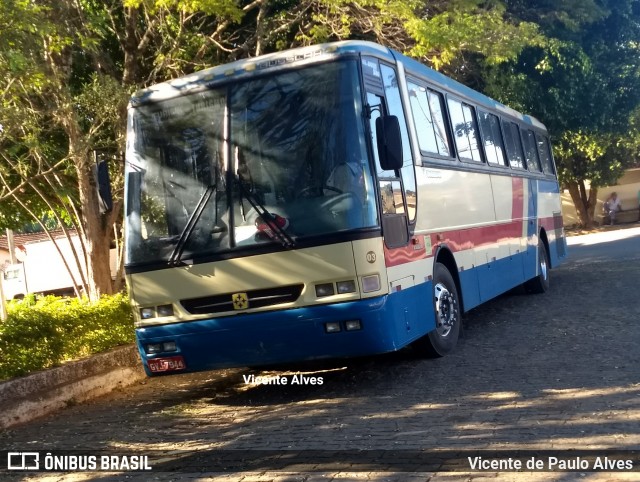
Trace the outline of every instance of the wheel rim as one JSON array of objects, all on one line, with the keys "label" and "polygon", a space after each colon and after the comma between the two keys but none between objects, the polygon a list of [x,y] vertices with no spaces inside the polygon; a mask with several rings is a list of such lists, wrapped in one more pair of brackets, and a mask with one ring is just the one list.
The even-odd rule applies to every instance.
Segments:
[{"label": "wheel rim", "polygon": [[443,283],[437,283],[435,287],[435,298],[436,320],[436,329],[439,335],[443,337],[448,336],[453,328],[457,318],[457,308],[455,298]]},{"label": "wheel rim", "polygon": [[540,252],[540,274],[542,278],[542,279],[546,281],[548,276],[548,268],[547,263],[546,256],[544,252]]}]

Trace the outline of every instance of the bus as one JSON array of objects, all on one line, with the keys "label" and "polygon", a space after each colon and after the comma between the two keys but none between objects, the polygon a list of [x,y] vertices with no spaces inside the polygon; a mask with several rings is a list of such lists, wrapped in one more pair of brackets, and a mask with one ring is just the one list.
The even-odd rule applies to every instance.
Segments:
[{"label": "bus", "polygon": [[126,271],[140,355],[148,376],[233,367],[271,366],[318,359],[354,357],[396,351],[408,345],[429,356],[444,356],[456,347],[463,313],[521,284],[530,292],[543,293],[549,288],[549,271],[567,257],[559,188],[548,134],[543,124],[379,44],[361,41],[345,41],[299,48],[221,65],[139,91],[131,98],[128,114],[125,190]]}]

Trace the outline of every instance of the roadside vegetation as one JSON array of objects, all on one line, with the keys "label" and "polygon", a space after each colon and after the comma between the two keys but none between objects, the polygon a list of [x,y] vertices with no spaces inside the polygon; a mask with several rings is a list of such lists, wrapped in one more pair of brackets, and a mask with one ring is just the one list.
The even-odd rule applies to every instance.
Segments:
[{"label": "roadside vegetation", "polygon": [[35,371],[60,365],[67,361],[107,350],[116,346],[134,342],[134,331],[131,310],[127,297],[123,293],[104,297],[95,302],[83,299],[48,296],[36,299],[33,295],[19,301],[11,301],[8,305],[8,319],[0,325],[0,380],[28,374]]}]

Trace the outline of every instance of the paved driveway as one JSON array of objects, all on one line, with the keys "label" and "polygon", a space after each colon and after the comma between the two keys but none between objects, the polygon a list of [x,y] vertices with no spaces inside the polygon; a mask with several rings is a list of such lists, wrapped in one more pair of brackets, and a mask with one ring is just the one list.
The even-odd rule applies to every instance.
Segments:
[{"label": "paved driveway", "polygon": [[[570,238],[570,261],[551,272],[552,289],[546,295],[507,294],[469,313],[465,319],[465,335],[456,353],[439,360],[421,360],[410,352],[338,363],[297,367],[307,376],[323,377],[323,385],[245,385],[244,375],[282,375],[291,380],[293,372],[236,370],[154,379],[87,405],[71,407],[59,414],[0,434],[0,450],[87,450],[93,453],[129,453],[136,448],[152,456],[152,473],[111,475],[99,472],[76,474],[22,474],[21,480],[123,480],[227,480],[262,481],[333,480],[419,480],[423,481],[550,480],[640,480],[640,227],[617,231]],[[623,463],[632,458],[633,471],[558,471],[594,461],[600,455],[600,463]],[[504,469],[510,458],[552,464],[554,471],[516,473]],[[473,472],[467,457],[483,456],[485,470]],[[434,472],[440,462],[451,472]],[[154,450],[166,451],[161,461]]]}]

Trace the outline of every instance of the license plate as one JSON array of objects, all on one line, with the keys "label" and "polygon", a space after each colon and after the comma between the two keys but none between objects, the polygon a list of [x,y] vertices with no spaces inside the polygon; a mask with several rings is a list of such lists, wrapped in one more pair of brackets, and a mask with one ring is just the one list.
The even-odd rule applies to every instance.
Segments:
[{"label": "license plate", "polygon": [[171,371],[177,371],[186,369],[186,365],[183,356],[172,356],[174,357],[157,358],[148,360],[147,363],[150,371],[154,373],[166,372]]}]

